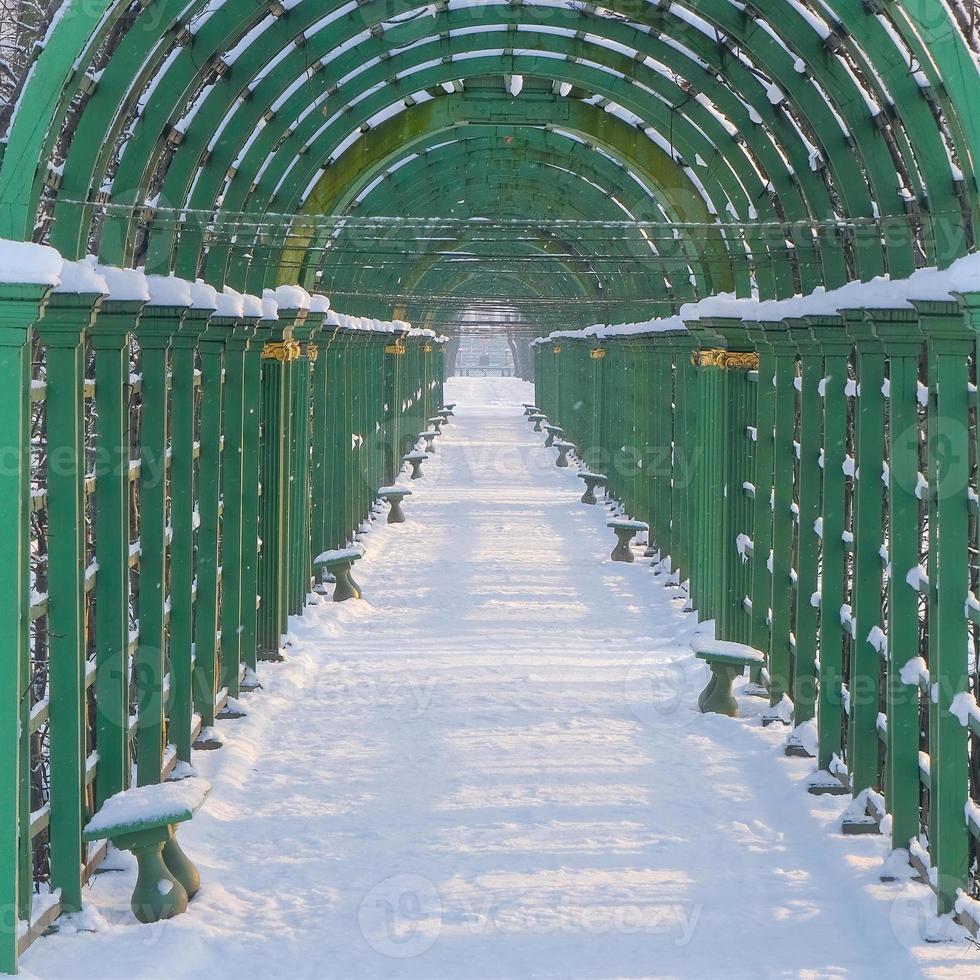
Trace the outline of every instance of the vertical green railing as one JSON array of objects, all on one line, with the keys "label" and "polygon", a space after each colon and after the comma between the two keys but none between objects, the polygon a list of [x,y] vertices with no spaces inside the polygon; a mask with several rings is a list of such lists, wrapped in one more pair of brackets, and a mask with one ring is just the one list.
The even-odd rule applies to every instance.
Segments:
[{"label": "vertical green railing", "polygon": [[[81,841],[82,826],[107,798],[133,785],[159,782],[197,749],[221,745],[215,722],[228,697],[253,688],[258,657],[279,658],[288,615],[302,612],[311,585],[314,554],[346,544],[374,505],[379,486],[396,478],[404,454],[441,402],[444,339],[399,323],[370,325],[327,313],[321,297],[307,310],[303,292],[291,287],[260,299],[173,279],[76,263],[70,276],[55,252],[38,248],[37,268],[50,275],[42,284],[0,285],[0,370],[5,428],[4,465],[0,470],[0,517],[5,545],[0,563],[0,624],[8,641],[0,666],[0,737],[7,762],[0,783],[0,971],[15,971],[18,952],[61,911],[80,908],[83,885],[104,852]],[[360,449],[367,435],[385,429],[394,439],[388,464]],[[395,394],[386,405],[382,373],[388,361],[397,361]],[[72,288],[56,286],[62,267]],[[394,340],[404,354],[385,354]]]},{"label": "vertical green railing", "polygon": [[956,912],[971,925],[970,909],[957,897],[980,895],[977,861],[980,832],[980,669],[980,509],[978,502],[977,346],[980,333],[980,292],[951,299],[904,302],[894,309],[858,309],[773,320],[709,317],[658,322],[639,328],[563,332],[534,342],[536,402],[576,446],[584,466],[608,473],[610,496],[649,525],[653,555],[684,586],[701,619],[713,619],[717,637],[750,644],[765,654],[765,667],[751,679],[770,703],[762,722],[788,725],[787,754],[815,756],[814,793],[849,791],[861,800],[844,818],[844,832],[873,831],[886,815],[892,845],[922,869],[931,866],[939,913]]}]

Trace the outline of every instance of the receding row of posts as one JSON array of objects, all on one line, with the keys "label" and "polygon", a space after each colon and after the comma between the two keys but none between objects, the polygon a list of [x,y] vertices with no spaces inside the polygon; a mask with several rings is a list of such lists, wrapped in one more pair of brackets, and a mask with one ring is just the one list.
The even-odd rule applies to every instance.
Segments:
[{"label": "receding row of posts", "polygon": [[393,482],[426,419],[441,405],[445,340],[405,325],[357,320],[334,314],[325,300],[289,286],[257,299],[172,279],[66,263],[60,277],[49,249],[36,250],[37,284],[0,284],[0,410],[6,423],[0,481],[0,629],[8,642],[0,659],[0,742],[6,762],[0,782],[0,972],[15,970],[17,951],[59,911],[80,909],[83,883],[100,855],[96,845],[83,845],[82,827],[102,802],[130,786],[156,783],[193,750],[220,746],[215,720],[229,699],[254,686],[258,660],[280,659],[288,615],[301,614],[314,580],[313,555],[349,544],[383,486]]},{"label": "receding row of posts", "polygon": [[939,914],[953,913],[976,929],[980,816],[978,662],[980,646],[977,381],[980,293],[951,296],[897,303],[894,308],[858,308],[768,320],[706,315],[628,329],[555,334],[535,342],[536,400],[541,412],[564,430],[585,466],[608,476],[608,490],[626,513],[649,524],[655,570],[687,593],[701,620],[714,620],[717,638],[748,645],[765,655],[747,688],[768,698],[763,724],[788,724],[787,754],[815,756],[811,793],[852,793],[859,801],[843,819],[845,833],[885,832],[928,881],[930,867]]}]

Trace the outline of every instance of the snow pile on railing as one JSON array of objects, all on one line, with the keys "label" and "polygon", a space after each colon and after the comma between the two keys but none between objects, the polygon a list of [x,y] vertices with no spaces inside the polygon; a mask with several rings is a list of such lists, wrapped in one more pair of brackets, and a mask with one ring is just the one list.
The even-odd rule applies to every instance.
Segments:
[{"label": "snow pile on railing", "polygon": [[738,298],[729,293],[719,294],[682,306],[679,315],[644,322],[614,325],[594,325],[578,331],[556,331],[532,342],[539,345],[563,339],[593,339],[599,341],[609,338],[674,331],[687,331],[686,323],[708,318],[724,318],[763,322],[815,316],[834,316],[851,309],[911,309],[913,301],[951,301],[956,294],[980,290],[980,253],[974,253],[958,260],[944,271],[933,267],[918,270],[908,277],[895,280],[886,275],[865,282],[853,281],[833,290],[818,288],[811,293],[780,300],[760,300],[754,297]]},{"label": "snow pile on railing", "polygon": [[321,294],[311,294],[296,284],[283,284],[274,289],[265,289],[261,296],[240,293],[226,284],[221,291],[201,280],[192,282],[173,275],[146,275],[143,269],[125,269],[100,264],[93,255],[78,261],[65,261],[58,251],[48,246],[0,239],[0,283],[48,286],[61,293],[101,296],[110,301],[143,303],[148,305],[212,310],[216,316],[274,321],[282,310],[301,311],[325,315],[324,327],[430,339],[441,344],[448,340],[429,329],[418,329],[403,320],[384,321],[365,317],[351,316],[331,310],[330,298]]}]

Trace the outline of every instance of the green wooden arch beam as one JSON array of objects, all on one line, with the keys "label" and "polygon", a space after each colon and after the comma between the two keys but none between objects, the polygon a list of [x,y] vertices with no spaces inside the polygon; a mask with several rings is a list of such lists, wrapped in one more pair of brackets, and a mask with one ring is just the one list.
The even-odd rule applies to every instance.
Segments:
[{"label": "green wooden arch beam", "polygon": [[534,9],[532,8],[524,8],[527,9]]},{"label": "green wooden arch beam", "polygon": [[[522,105],[513,101],[488,104],[485,100],[467,98],[465,91],[461,96],[444,96],[425,103],[384,122],[357,141],[324,173],[323,178],[307,198],[303,213],[341,213],[343,200],[333,189],[356,193],[358,186],[350,181],[373,178],[380,167],[369,169],[363,145],[371,138],[382,143],[382,151],[395,143],[389,134],[402,138],[419,130],[439,132],[466,124],[493,120],[499,124],[521,125],[525,117],[528,99]],[[577,100],[561,100],[558,113],[553,105],[544,105],[550,124],[575,133],[599,145],[634,169],[646,174],[656,174],[654,180],[667,203],[675,209],[683,220],[711,221],[703,200],[684,171],[640,131],[617,118]],[[746,196],[736,176],[720,166],[715,175],[725,192],[737,201],[746,201]],[[381,167],[389,165],[391,153],[378,160]],[[690,217],[700,211],[700,218]]]},{"label": "green wooden arch beam", "polygon": [[[969,56],[961,39],[938,1],[925,0],[914,7],[909,3],[892,3],[858,12],[844,0],[826,4],[839,19],[826,40],[799,14],[773,2],[748,4],[742,12],[723,0],[702,0],[682,4],[741,44],[756,66],[783,81],[793,76],[772,71],[773,61],[799,55],[806,71],[823,92],[835,97],[841,118],[849,121],[848,100],[860,110],[864,97],[855,83],[848,90],[843,79],[849,72],[831,74],[841,64],[830,49],[845,50],[852,58],[876,69],[866,74],[884,105],[891,99],[890,111],[904,127],[892,150],[875,145],[884,142],[871,133],[861,133],[862,126],[850,126],[853,148],[828,155],[828,167],[832,169],[854,149],[862,154],[872,183],[894,181],[894,173],[903,163],[914,188],[916,171],[922,173],[922,184],[933,207],[943,197],[929,189],[929,180],[942,187],[941,167],[922,162],[939,158],[934,151],[936,127],[917,126],[914,140],[906,120],[917,114],[908,80],[902,93],[901,51],[874,14],[886,16],[910,51],[921,57],[923,74],[935,83],[926,103],[946,111],[955,149],[970,182],[969,206],[975,210],[976,194],[971,152],[977,145],[975,117],[976,74],[954,71]],[[121,15],[123,4],[116,5],[103,20],[106,4],[88,5],[88,20],[81,19],[81,4],[55,28],[34,74],[45,83],[31,81],[25,88],[9,137],[0,178],[1,212],[11,228],[25,232],[37,209],[31,205],[39,200],[43,170],[69,105],[84,85],[83,72],[92,65],[102,42]],[[200,11],[197,4],[180,11],[177,4],[155,3],[152,24],[144,10],[124,37],[123,44],[133,35],[147,46],[147,57],[130,61],[131,84],[121,90],[135,98],[140,90],[135,79],[156,74],[168,55],[166,42]],[[229,4],[213,13],[198,31],[185,35],[186,53],[199,54],[193,50],[210,35],[225,40],[239,38],[264,15],[270,5],[260,2]],[[710,36],[665,10],[653,9],[642,18],[647,25],[667,24],[672,35],[678,31],[695,33],[710,41]],[[294,29],[301,11],[314,9],[317,17],[323,16],[325,5],[307,0],[270,24],[262,37],[287,20]],[[893,203],[877,194],[876,199],[881,214],[894,214]],[[765,18],[770,30],[782,36],[782,45],[753,19],[757,16]],[[152,132],[152,97],[142,117]],[[787,84],[787,95],[795,107],[804,105]],[[956,145],[961,131],[968,134],[969,146]],[[948,89],[938,83],[941,77],[956,80]],[[801,112],[815,132],[821,131],[812,118]],[[210,58],[193,78],[216,64]],[[371,15],[363,12],[370,4],[357,12],[363,23]],[[107,71],[120,58],[118,53],[108,61]],[[171,69],[181,60],[178,56],[166,62]],[[919,154],[915,162],[905,159],[913,151]],[[173,107],[173,91],[167,86],[167,97]],[[932,147],[919,148],[932,135]],[[125,115],[118,110],[113,118],[125,120]],[[894,153],[890,169],[883,164]],[[156,52],[160,58],[155,64],[150,55]],[[30,191],[17,198],[17,189],[26,190]],[[87,194],[96,190],[90,181]],[[65,180],[72,175],[66,167]],[[724,50],[724,43],[714,45]]]},{"label": "green wooden arch beam", "polygon": [[[370,115],[366,109],[364,112],[350,118],[345,118],[344,123],[346,124],[344,128],[338,127],[335,136],[335,143],[340,143],[348,136],[351,129],[355,128],[353,124],[361,125]],[[237,199],[234,185],[234,181],[225,194],[225,206],[235,210],[239,206],[245,206],[246,201]],[[279,180],[281,180],[280,172],[274,165],[267,168],[264,172],[263,177],[274,189],[279,186]],[[310,144],[306,142],[307,133],[296,130],[289,138],[292,142],[297,144],[297,152]],[[264,211],[271,209],[274,210],[289,210],[286,205],[277,205],[271,202],[271,200],[262,201],[261,207],[257,207],[257,210]],[[256,143],[254,147],[259,148],[263,140],[267,142],[274,141],[277,139],[274,132],[264,133]],[[614,78],[613,83],[626,88],[626,97],[622,96],[623,101],[627,101],[627,97],[631,94],[631,90],[636,92],[636,86],[627,86],[626,84]],[[718,128],[717,122],[712,120],[708,117],[706,112],[704,112],[704,118],[700,121],[704,124],[705,128],[709,128],[713,125]],[[702,138],[700,145],[700,149],[705,151],[710,160],[714,155],[713,148],[709,152],[708,145]],[[303,179],[308,176],[306,171],[300,171],[296,170],[302,175],[296,177],[291,183],[295,189],[295,185],[302,183]],[[479,45],[481,39],[472,37],[467,37],[460,40],[465,41],[468,46]],[[316,161],[319,165],[319,153],[314,153],[311,149],[304,154],[312,161]],[[417,80],[413,78],[412,84],[404,87],[409,90],[427,80]],[[459,69],[447,66],[446,71],[453,75],[459,75]],[[805,210],[793,215],[793,217],[801,220],[807,217]],[[549,76],[555,75],[554,66],[549,63],[547,67]],[[718,137],[732,143],[730,135],[726,132]],[[416,50],[410,53],[414,56],[417,61],[424,56]],[[284,157],[282,165],[283,169],[291,162],[292,158],[286,159]],[[251,190],[251,183],[243,178],[240,182]],[[248,169],[244,167],[238,172],[244,175]],[[384,98],[381,92],[377,94],[379,100]],[[310,123],[311,127],[316,127],[316,120]],[[374,81],[374,77],[370,76],[365,81]],[[379,66],[379,73],[385,69]],[[787,175],[786,181],[787,185],[790,183]],[[192,202],[192,206],[198,203],[204,202]],[[558,38],[559,42],[567,39]],[[641,107],[637,105],[636,108],[642,111]],[[373,104],[370,109],[374,110],[375,106]],[[280,190],[280,198],[284,192]],[[561,63],[556,63],[560,69]],[[692,156],[698,156],[697,151]],[[383,104],[380,108],[387,108]],[[746,181],[748,178],[748,173],[746,172]],[[322,72],[317,76],[326,74]],[[493,69],[498,68],[494,64]],[[409,94],[408,90],[403,94]],[[467,67],[464,63],[462,67]],[[702,109],[698,105],[697,109]],[[385,66],[389,65],[386,61]],[[573,66],[577,68],[580,66]],[[330,152],[326,150],[323,152]]]},{"label": "green wooden arch beam", "polygon": [[[565,217],[568,209],[556,206],[577,200],[583,176],[591,181],[584,188],[589,195],[599,194],[592,216],[620,221],[624,214],[609,197],[614,192],[634,206],[627,213],[637,217],[660,218],[637,184],[628,179],[630,186],[600,185],[617,175],[615,166],[603,157],[592,155],[607,165],[602,171],[589,170],[584,163],[571,173],[554,168],[551,157],[541,154],[535,159],[501,159],[499,155],[477,156],[471,162],[463,151],[446,152],[458,143],[413,160],[381,184],[365,201],[377,215],[437,215],[449,213],[450,204],[464,190],[469,212],[477,214],[523,213],[532,215]],[[662,258],[653,254],[648,244],[637,233],[634,240],[602,244],[604,253],[620,262],[628,275],[606,276],[604,286],[613,295],[629,296],[628,287],[649,278],[671,278],[680,285],[681,302],[691,297],[688,281],[690,258],[682,253]],[[321,284],[329,294],[345,282],[336,269],[348,251],[350,268],[361,262],[356,244],[345,250],[342,237],[336,247],[321,256],[320,268],[327,269]],[[595,250],[594,242],[581,245],[571,240],[567,246]],[[383,236],[390,239],[398,233],[394,228]],[[374,269],[370,278],[383,280]],[[545,215],[549,204],[555,213]],[[500,185],[501,176],[509,183]],[[351,278],[362,278],[352,271]]]},{"label": "green wooden arch beam", "polygon": [[[801,172],[805,174],[806,173],[808,168],[804,167],[802,171]],[[250,168],[243,168],[243,172],[244,172]],[[827,213],[826,209],[824,209],[823,213],[825,214]],[[273,138],[272,137],[270,133],[269,139]],[[194,202],[197,203],[204,203],[202,202]],[[770,111],[772,107],[770,105]],[[550,73],[553,74],[553,73],[554,72]]]},{"label": "green wooden arch beam", "polygon": [[[650,276],[650,271],[641,271],[635,257],[621,251],[615,258],[632,275],[611,275],[607,267],[597,262],[595,255],[580,249],[570,239],[548,238],[542,233],[526,237],[536,239],[535,251],[547,255],[559,248],[566,254],[578,253],[575,258],[554,260],[567,273],[558,282],[567,277],[587,282],[589,293],[598,293],[595,283],[602,281],[602,288],[615,297],[630,298]],[[482,192],[512,206],[516,212],[517,200],[524,199],[528,213],[542,213],[536,209],[555,197],[554,191],[567,190],[562,181],[528,175],[519,180],[509,180],[482,173],[454,181],[455,195],[462,193],[468,198]],[[486,243],[457,239],[415,257],[408,256],[396,267],[388,264],[379,275],[376,268],[369,271],[363,267],[372,262],[370,251],[356,260],[352,257],[348,269],[361,268],[362,274],[352,273],[348,287],[356,289],[361,279],[370,277],[380,289],[393,288],[395,275],[410,282],[418,278],[419,270],[439,262],[449,253],[464,248],[476,255],[487,252]],[[576,181],[578,200],[557,212],[555,217],[613,214],[614,208],[597,190]],[[413,203],[411,194],[406,193],[402,199],[403,209],[399,213],[410,216],[421,210],[435,214],[451,195],[452,188],[444,188],[441,192],[435,191],[426,199]],[[505,265],[521,259],[531,248],[529,242],[498,243],[495,247]],[[334,275],[325,287],[329,295],[340,294],[344,284]],[[648,252],[648,265],[663,272],[662,264]]]}]

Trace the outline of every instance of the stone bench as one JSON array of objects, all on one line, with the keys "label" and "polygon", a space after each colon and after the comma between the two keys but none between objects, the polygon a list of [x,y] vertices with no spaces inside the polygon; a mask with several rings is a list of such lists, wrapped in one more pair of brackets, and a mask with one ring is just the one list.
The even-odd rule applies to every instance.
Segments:
[{"label": "stone bench", "polygon": [[443,416],[436,415],[429,418],[426,424],[432,427],[437,434],[441,434],[441,428],[446,422]]},{"label": "stone bench", "polygon": [[208,796],[211,787],[206,780],[193,776],[125,790],[109,798],[88,822],[83,831],[84,841],[108,840],[118,849],[132,852],[137,860],[138,875],[131,899],[131,908],[138,921],[149,924],[183,913],[200,886],[200,873],[176,842],[176,825],[190,820]]},{"label": "stone bench", "polygon": [[593,505],[597,504],[597,499],[594,493],[598,487],[605,487],[607,483],[607,475],[594,473],[587,471],[583,471],[578,474],[578,478],[584,481],[586,485],[586,489],[581,499],[581,503]]},{"label": "stone bench", "polygon": [[414,450],[406,454],[403,458],[403,462],[409,463],[412,469],[409,477],[413,480],[417,480],[423,478],[422,468],[422,463],[429,458],[428,454],[419,450]]},{"label": "stone bench", "polygon": [[634,537],[640,532],[649,530],[648,523],[625,518],[616,518],[607,522],[607,526],[613,529],[617,536],[617,544],[611,554],[611,560],[625,562],[633,562],[635,559],[630,545]]},{"label": "stone bench", "polygon": [[434,440],[442,434],[436,431],[426,431],[418,434],[418,438],[421,440],[425,440],[424,452],[431,454],[435,453],[435,449]]},{"label": "stone bench", "polygon": [[711,678],[697,700],[701,713],[717,713],[737,718],[739,712],[732,690],[733,680],[743,674],[746,668],[762,667],[765,663],[765,655],[760,651],[745,644],[699,637],[692,641],[691,646],[697,658],[706,662],[711,670]]},{"label": "stone bench", "polygon": [[554,444],[556,439],[560,439],[564,436],[564,431],[562,427],[548,424],[544,424],[542,427],[548,434],[547,438],[544,444],[546,448],[551,448]]},{"label": "stone bench", "polygon": [[410,489],[398,486],[389,486],[378,489],[378,498],[389,504],[389,511],[387,519],[387,524],[394,524],[405,523],[406,519],[401,505],[404,498],[413,493]]},{"label": "stone bench", "polygon": [[536,406],[530,403],[522,403],[524,410],[524,415],[529,416],[533,414],[539,413],[540,409]]},{"label": "stone bench", "polygon": [[352,566],[354,562],[361,559],[362,553],[358,548],[328,550],[315,558],[313,562],[314,567],[320,567],[333,576],[335,583],[333,601],[337,602],[362,598],[362,591],[351,575]]},{"label": "stone bench", "polygon": [[533,431],[538,432],[542,432],[542,423],[548,419],[546,415],[539,413],[535,413],[528,416],[528,421],[534,423]]},{"label": "stone bench", "polygon": [[454,410],[457,403],[453,402],[447,402],[439,409],[437,414],[442,414],[450,416],[454,416]]},{"label": "stone bench", "polygon": [[553,448],[557,450],[558,454],[555,465],[559,468],[567,468],[569,465],[568,458],[568,454],[575,449],[575,445],[569,442],[558,440],[553,441]]}]

